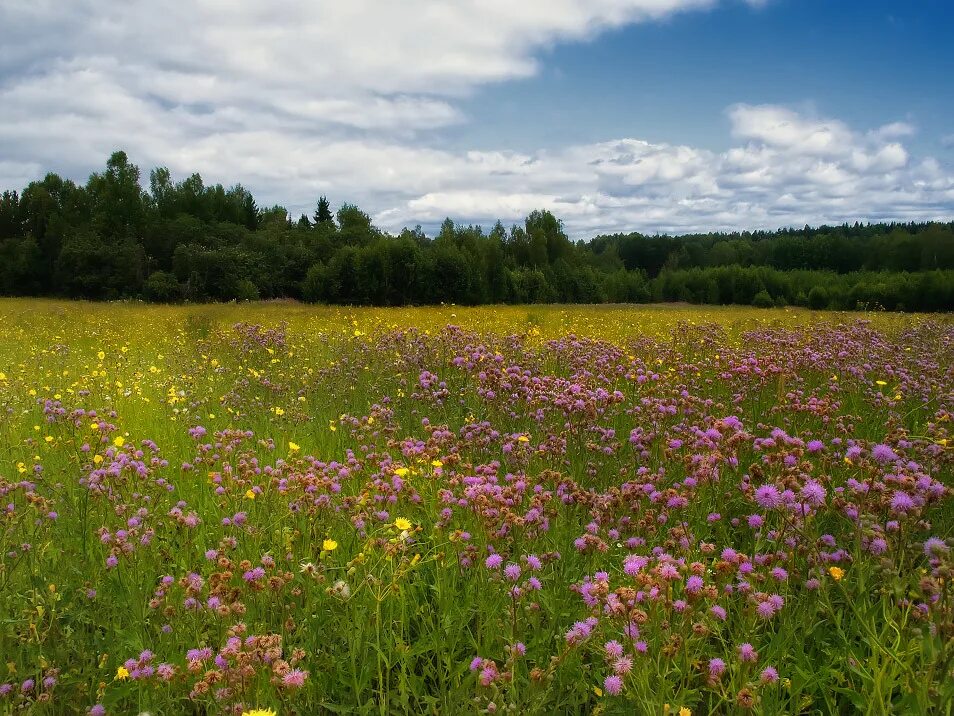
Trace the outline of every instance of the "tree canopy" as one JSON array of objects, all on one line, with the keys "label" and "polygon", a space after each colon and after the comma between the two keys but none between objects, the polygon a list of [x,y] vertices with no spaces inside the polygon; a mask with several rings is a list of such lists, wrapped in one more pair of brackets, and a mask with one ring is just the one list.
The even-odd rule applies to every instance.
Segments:
[{"label": "tree canopy", "polygon": [[439,303],[628,302],[671,301],[769,306],[794,304],[818,308],[884,308],[890,310],[951,310],[954,306],[954,224],[934,222],[898,224],[852,224],[748,232],[650,236],[637,233],[598,236],[589,241],[571,242],[561,221],[546,209],[532,211],[521,225],[506,227],[499,221],[490,230],[445,219],[435,237],[429,237],[418,227],[392,235],[374,226],[371,216],[352,203],[343,203],[335,213],[327,196],[318,197],[313,215],[293,219],[283,206],[259,207],[251,193],[238,184],[206,186],[198,173],[176,182],[166,167],[152,170],[145,189],[139,169],[119,150],[83,186],[52,173],[19,191],[7,190],[0,197],[0,293],[7,295],[49,295],[93,299],[141,298],[152,301],[216,301],[282,297],[329,303],[391,305]]}]

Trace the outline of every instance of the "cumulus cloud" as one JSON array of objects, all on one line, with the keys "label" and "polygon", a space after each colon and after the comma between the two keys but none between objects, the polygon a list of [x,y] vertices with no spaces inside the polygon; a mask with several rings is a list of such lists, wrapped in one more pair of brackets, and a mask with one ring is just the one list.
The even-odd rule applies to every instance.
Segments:
[{"label": "cumulus cloud", "polygon": [[534,208],[552,208],[576,237],[617,230],[674,231],[760,227],[859,219],[949,217],[954,213],[954,180],[950,171],[932,158],[913,160],[902,141],[916,130],[904,121],[864,130],[782,106],[737,104],[726,109],[733,146],[725,152],[631,138],[524,152],[451,149],[433,138],[442,128],[467,122],[458,101],[480,85],[528,76],[538,71],[540,50],[556,42],[588,39],[607,29],[711,7],[716,0],[410,0],[290,1],[274,7],[241,0],[109,3],[105,0],[79,0],[65,4],[38,0],[0,5],[0,185],[19,187],[48,168],[81,179],[120,146],[141,166],[167,165],[177,174],[199,170],[208,181],[242,181],[263,203],[284,202],[295,212],[309,212],[318,193],[357,202],[388,230],[415,224],[434,225],[448,215],[466,222],[516,221]]}]

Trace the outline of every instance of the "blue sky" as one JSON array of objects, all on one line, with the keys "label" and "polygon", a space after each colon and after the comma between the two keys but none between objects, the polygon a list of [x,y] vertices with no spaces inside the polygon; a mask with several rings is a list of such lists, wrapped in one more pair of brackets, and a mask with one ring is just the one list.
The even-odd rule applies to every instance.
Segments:
[{"label": "blue sky", "polygon": [[446,215],[465,223],[515,222],[535,207],[553,209],[576,238],[611,231],[671,232],[783,226],[859,220],[954,219],[954,9],[951,2],[848,2],[839,0],[405,0],[401,4],[375,0],[289,0],[278,13],[250,0],[150,3],[85,0],[75,3],[0,3],[0,186],[19,187],[51,169],[81,181],[119,147],[145,170],[164,164],[180,177],[199,170],[208,182],[243,183],[264,203],[283,203],[295,212],[310,211],[317,194],[360,204],[384,228],[438,224]]},{"label": "blue sky", "polygon": [[[660,22],[629,25],[600,35],[592,41],[559,43],[539,54],[544,67],[537,76],[482,89],[464,105],[473,120],[452,136],[492,148],[504,140],[515,149],[530,150],[541,144],[602,141],[607,138],[635,135],[653,141],[680,142],[721,150],[730,146],[724,109],[731,103],[801,105],[862,127],[873,127],[900,120],[913,122],[920,131],[908,144],[927,151],[941,151],[943,138],[954,132],[954,3],[934,0],[911,2],[860,2],[856,0],[771,0],[759,8],[743,2],[727,3],[708,11],[686,12]],[[541,126],[525,122],[527,106],[544,118]]]}]

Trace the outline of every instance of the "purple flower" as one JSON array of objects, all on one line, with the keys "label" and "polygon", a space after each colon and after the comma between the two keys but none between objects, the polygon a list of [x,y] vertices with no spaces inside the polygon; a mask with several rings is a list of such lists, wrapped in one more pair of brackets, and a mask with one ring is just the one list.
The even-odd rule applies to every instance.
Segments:
[{"label": "purple flower", "polygon": [[896,513],[905,513],[915,508],[915,502],[908,494],[902,491],[895,491],[892,496],[890,503],[891,510]]},{"label": "purple flower", "polygon": [[505,567],[504,572],[505,576],[511,581],[515,581],[520,577],[521,569],[519,565],[515,563],[510,563]]},{"label": "purple flower", "polygon": [[827,490],[818,482],[814,480],[808,480],[803,486],[801,490],[801,496],[805,503],[817,507],[823,505],[827,495]]},{"label": "purple flower", "polygon": [[496,569],[500,567],[503,561],[502,557],[498,554],[495,553],[488,556],[485,561],[485,566],[490,569]]},{"label": "purple flower", "polygon": [[750,643],[747,642],[742,644],[738,647],[738,653],[739,659],[743,662],[753,662],[757,660],[758,656],[757,652]]},{"label": "purple flower", "polygon": [[762,670],[760,676],[760,680],[764,683],[774,683],[778,682],[779,678],[778,671],[774,668],[769,666]]},{"label": "purple flower", "polygon": [[718,605],[714,605],[710,608],[710,612],[717,618],[722,621],[725,621],[727,614],[726,610],[722,606]]},{"label": "purple flower", "polygon": [[780,494],[778,490],[774,485],[767,484],[758,488],[755,492],[755,501],[762,507],[766,509],[771,509],[777,507],[780,502]]},{"label": "purple flower", "polygon": [[942,554],[946,554],[949,550],[948,546],[942,539],[935,537],[929,537],[924,543],[923,548],[926,555],[930,557],[938,556]]},{"label": "purple flower", "polygon": [[897,455],[889,446],[882,444],[877,444],[871,448],[871,455],[874,460],[884,463],[893,462],[899,459]]},{"label": "purple flower", "polygon": [[686,582],[686,592],[690,594],[698,594],[703,589],[704,583],[703,578],[697,575],[691,575]]},{"label": "purple flower", "polygon": [[720,658],[714,658],[709,661],[708,669],[711,677],[713,678],[717,678],[723,674],[726,668],[725,662]]},{"label": "purple flower", "polygon": [[88,709],[87,716],[105,716],[107,712],[105,708],[102,704],[97,703]]},{"label": "purple flower", "polygon": [[606,677],[604,681],[604,687],[607,694],[614,696],[618,695],[622,689],[622,680],[619,676],[614,674]]}]

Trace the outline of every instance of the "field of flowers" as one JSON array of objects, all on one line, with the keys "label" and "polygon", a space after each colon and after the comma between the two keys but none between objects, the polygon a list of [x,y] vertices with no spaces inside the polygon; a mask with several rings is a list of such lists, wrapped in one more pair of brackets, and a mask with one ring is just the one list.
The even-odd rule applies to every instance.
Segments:
[{"label": "field of flowers", "polygon": [[465,714],[722,714],[951,713],[954,698],[954,320],[944,316],[838,314],[731,308],[649,307],[354,309],[275,304],[163,307],[7,300],[0,310],[0,714]]}]

